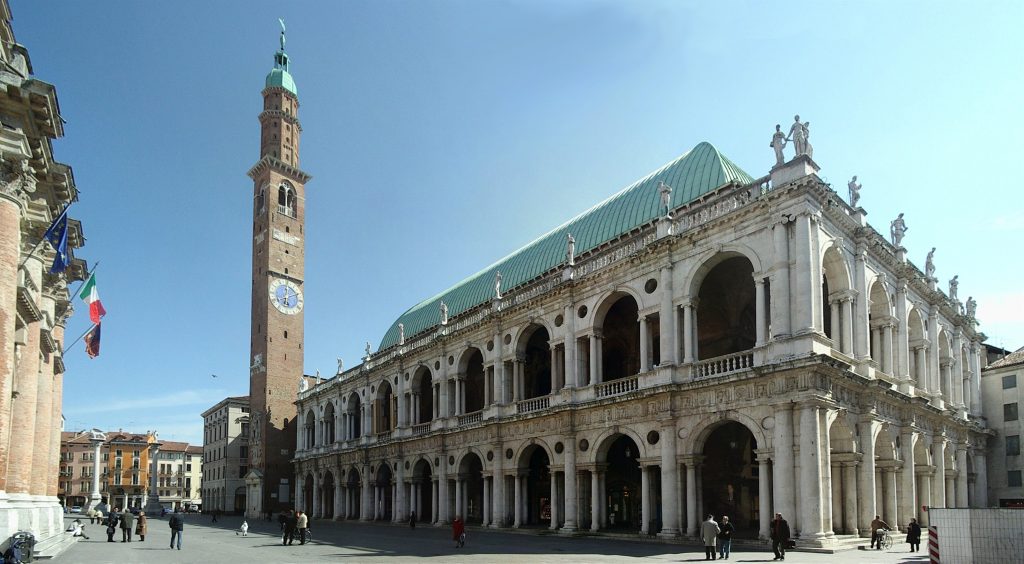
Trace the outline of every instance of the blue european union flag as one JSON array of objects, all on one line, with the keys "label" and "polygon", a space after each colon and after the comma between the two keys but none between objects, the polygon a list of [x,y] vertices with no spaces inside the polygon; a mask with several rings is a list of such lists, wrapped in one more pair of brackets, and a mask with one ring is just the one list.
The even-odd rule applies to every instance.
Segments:
[{"label": "blue european union flag", "polygon": [[68,232],[67,219],[67,206],[61,214],[53,221],[45,233],[44,238],[54,247],[56,254],[50,272],[55,273],[63,272],[69,264],[70,260],[67,249]]}]

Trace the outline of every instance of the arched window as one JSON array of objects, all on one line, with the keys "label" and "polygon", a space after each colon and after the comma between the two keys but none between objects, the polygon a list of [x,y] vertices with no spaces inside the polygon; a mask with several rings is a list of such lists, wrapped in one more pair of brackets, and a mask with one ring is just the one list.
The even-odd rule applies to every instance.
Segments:
[{"label": "arched window", "polygon": [[296,199],[295,190],[289,185],[283,184],[279,187],[278,200],[278,212],[293,218],[296,217],[295,207]]}]

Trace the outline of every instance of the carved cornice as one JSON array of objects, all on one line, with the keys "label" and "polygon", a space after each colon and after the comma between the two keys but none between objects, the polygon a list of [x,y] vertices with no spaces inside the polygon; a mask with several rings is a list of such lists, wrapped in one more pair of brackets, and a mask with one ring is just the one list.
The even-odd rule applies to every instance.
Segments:
[{"label": "carved cornice", "polygon": [[254,180],[264,171],[273,170],[294,180],[302,184],[306,183],[313,177],[298,168],[284,162],[270,155],[265,155],[247,172],[248,176]]}]

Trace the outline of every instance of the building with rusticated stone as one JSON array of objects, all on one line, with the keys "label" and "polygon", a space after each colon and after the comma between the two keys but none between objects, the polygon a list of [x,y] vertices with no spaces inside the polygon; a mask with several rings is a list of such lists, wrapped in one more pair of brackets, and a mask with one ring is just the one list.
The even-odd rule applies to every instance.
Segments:
[{"label": "building with rusticated stone", "polygon": [[68,220],[68,242],[69,268],[58,274],[49,273],[56,251],[41,239],[48,226],[78,197],[71,168],[54,160],[52,141],[63,135],[63,123],[54,86],[36,78],[25,47],[16,42],[11,26],[11,14],[7,0],[0,0],[0,199],[0,409],[0,550],[6,547],[12,533],[30,529],[40,541],[37,550],[45,555],[57,549],[62,535],[62,508],[57,500],[60,460],[64,325],[71,314],[68,285],[86,274],[86,263],[73,257],[73,250],[84,242],[80,222]]},{"label": "building with rusticated stone", "polygon": [[693,537],[706,514],[729,515],[741,536],[766,537],[772,513],[781,511],[806,546],[839,546],[865,534],[876,513],[890,523],[928,522],[921,506],[960,507],[985,504],[985,429],[979,394],[983,334],[955,298],[946,295],[893,244],[867,223],[865,209],[848,205],[822,180],[810,155],[799,155],[758,177],[748,174],[706,142],[468,279],[403,312],[364,363],[299,394],[295,469],[298,507],[319,518],[405,521],[413,510],[418,520],[441,524],[461,515],[468,523],[494,527],[541,527],[566,532],[604,530]]}]

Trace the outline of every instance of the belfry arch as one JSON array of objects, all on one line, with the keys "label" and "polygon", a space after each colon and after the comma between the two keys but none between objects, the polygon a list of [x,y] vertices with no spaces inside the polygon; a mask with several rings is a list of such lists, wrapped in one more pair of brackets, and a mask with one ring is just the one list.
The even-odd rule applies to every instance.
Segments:
[{"label": "belfry arch", "polygon": [[463,380],[462,397],[463,405],[460,413],[472,413],[482,410],[485,404],[485,388],[483,354],[479,349],[472,347],[463,353],[459,366],[459,373]]},{"label": "belfry arch", "polygon": [[605,382],[619,379],[639,374],[641,365],[639,317],[639,307],[635,298],[630,294],[619,292],[609,297],[598,311],[600,334],[600,381]]},{"label": "belfry arch", "polygon": [[550,337],[548,330],[544,326],[537,324],[532,324],[520,336],[517,354],[522,360],[521,364],[522,368],[516,375],[516,379],[514,383],[515,399],[520,400],[535,398],[550,395],[552,388],[552,371]]},{"label": "belfry arch", "polygon": [[411,383],[412,399],[409,403],[412,413],[410,419],[413,425],[418,424],[427,423],[433,420],[434,414],[434,405],[432,375],[429,369],[425,366],[420,366],[415,371]]}]

